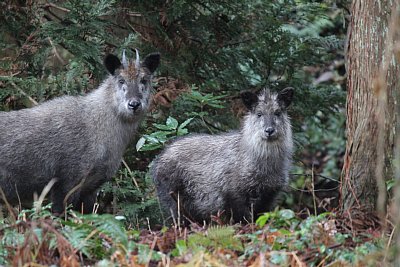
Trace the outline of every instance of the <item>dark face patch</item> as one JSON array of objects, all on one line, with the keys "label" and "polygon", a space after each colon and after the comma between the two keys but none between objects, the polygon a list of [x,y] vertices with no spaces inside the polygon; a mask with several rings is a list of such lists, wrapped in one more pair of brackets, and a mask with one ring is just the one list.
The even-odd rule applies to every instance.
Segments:
[{"label": "dark face patch", "polygon": [[293,97],[294,93],[294,89],[292,87],[288,87],[279,92],[278,97],[277,95],[277,100],[280,106],[285,109],[291,104]]},{"label": "dark face patch", "polygon": [[251,92],[242,92],[241,94],[241,98],[244,105],[245,105],[248,110],[252,110],[257,103],[258,101],[258,96],[255,94]]},{"label": "dark face patch", "polygon": [[121,68],[122,65],[119,59],[115,55],[109,54],[111,55],[107,55],[104,60],[104,64],[108,72],[112,75],[114,75],[116,70]]}]

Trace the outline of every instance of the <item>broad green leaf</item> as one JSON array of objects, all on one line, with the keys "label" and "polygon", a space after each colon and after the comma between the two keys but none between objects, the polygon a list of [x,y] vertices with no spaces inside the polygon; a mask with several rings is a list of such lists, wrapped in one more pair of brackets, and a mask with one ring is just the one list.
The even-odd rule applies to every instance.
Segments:
[{"label": "broad green leaf", "polygon": [[390,191],[393,187],[395,184],[396,184],[394,179],[393,179],[386,181],[387,192],[388,191]]},{"label": "broad green leaf", "polygon": [[172,128],[172,129],[176,129],[178,126],[178,121],[176,119],[172,117],[168,117],[167,122],[166,120],[166,125]]},{"label": "broad green leaf", "polygon": [[150,151],[158,149],[162,147],[162,144],[157,143],[153,143],[151,144],[145,144],[141,149],[141,151]]},{"label": "broad green leaf", "polygon": [[288,209],[284,209],[279,211],[279,215],[282,219],[289,220],[295,217],[295,215],[293,211]]},{"label": "broad green leaf", "polygon": [[145,144],[146,140],[144,137],[142,137],[137,141],[136,146],[136,150],[139,151],[140,151],[144,144]]},{"label": "broad green leaf", "polygon": [[173,131],[161,131],[153,132],[152,134],[148,135],[146,135],[146,138],[148,138],[148,141],[152,141],[155,142],[163,140],[164,142],[167,138],[167,135],[175,132],[175,130]]},{"label": "broad green leaf", "polygon": [[184,255],[186,253],[187,249],[186,241],[184,240],[178,240],[175,245],[177,250],[173,251],[173,255],[176,256]]},{"label": "broad green leaf", "polygon": [[270,261],[274,264],[279,265],[281,266],[286,264],[287,263],[287,259],[286,254],[281,253],[273,251],[270,255]]},{"label": "broad green leaf", "polygon": [[186,127],[193,119],[194,118],[190,118],[186,120],[178,127],[178,130],[180,130]]},{"label": "broad green leaf", "polygon": [[265,213],[259,217],[256,221],[256,223],[258,226],[263,227],[269,219],[271,215],[269,214],[271,213]]},{"label": "broad green leaf", "polygon": [[178,129],[177,134],[177,136],[182,136],[187,134],[188,132],[188,130],[186,129]]},{"label": "broad green leaf", "polygon": [[286,229],[282,228],[278,230],[278,232],[284,235],[291,235],[292,233],[292,232]]},{"label": "broad green leaf", "polygon": [[219,104],[211,103],[207,103],[207,105],[208,105],[215,108],[224,108],[224,106]]},{"label": "broad green leaf", "polygon": [[148,135],[147,135],[145,136],[144,136],[147,142],[148,141],[150,143],[160,143],[159,137],[161,137],[161,135],[156,137]]},{"label": "broad green leaf", "polygon": [[169,125],[158,124],[154,123],[153,126],[160,130],[164,130],[169,131],[169,130],[173,130],[176,128],[174,128]]}]

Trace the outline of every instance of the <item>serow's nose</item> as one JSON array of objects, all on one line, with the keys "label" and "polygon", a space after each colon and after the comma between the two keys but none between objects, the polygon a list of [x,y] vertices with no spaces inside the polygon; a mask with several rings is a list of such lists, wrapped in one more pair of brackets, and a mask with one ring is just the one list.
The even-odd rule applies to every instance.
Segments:
[{"label": "serow's nose", "polygon": [[266,132],[268,136],[272,136],[275,132],[275,129],[272,127],[268,127],[265,129],[265,133]]},{"label": "serow's nose", "polygon": [[138,101],[129,101],[128,105],[129,109],[131,109],[135,111],[136,110],[140,107],[141,103]]}]

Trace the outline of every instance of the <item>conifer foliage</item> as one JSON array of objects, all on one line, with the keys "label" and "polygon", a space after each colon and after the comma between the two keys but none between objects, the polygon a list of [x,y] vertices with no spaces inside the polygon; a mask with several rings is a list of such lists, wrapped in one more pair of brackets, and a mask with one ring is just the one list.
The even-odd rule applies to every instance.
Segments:
[{"label": "conifer foliage", "polygon": [[[333,25],[325,15],[326,5],[304,1],[248,1],[244,0],[224,1],[123,1],[119,0],[83,1],[74,0],[52,1],[25,1],[9,0],[1,3],[1,47],[2,91],[0,96],[3,109],[16,108],[12,105],[27,105],[17,101],[24,92],[38,102],[63,94],[78,94],[90,90],[105,73],[101,65],[102,59],[108,51],[120,54],[123,49],[139,48],[142,54],[156,50],[163,54],[161,76],[178,79],[187,84],[195,84],[203,92],[212,92],[218,95],[226,93],[228,99],[240,90],[259,89],[265,86],[280,87],[289,84],[299,89],[298,97],[305,101],[298,107],[306,115],[314,114],[316,110],[333,108],[341,98],[337,90],[313,87],[302,67],[322,62],[329,57],[328,50],[340,46],[341,42],[333,35],[323,33]],[[313,30],[307,32],[304,28]]]}]

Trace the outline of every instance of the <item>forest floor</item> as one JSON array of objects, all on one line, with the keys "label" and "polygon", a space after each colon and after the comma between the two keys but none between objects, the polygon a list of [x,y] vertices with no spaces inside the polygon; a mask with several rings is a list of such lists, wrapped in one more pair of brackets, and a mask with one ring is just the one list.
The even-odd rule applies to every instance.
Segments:
[{"label": "forest floor", "polygon": [[83,216],[70,211],[66,220],[51,216],[49,207],[38,210],[27,210],[20,212],[17,217],[8,216],[0,221],[0,266],[47,266],[51,265],[68,266],[94,265],[99,266],[389,266],[394,253],[389,245],[392,237],[390,229],[383,231],[375,218],[350,218],[350,216],[338,216],[333,213],[324,213],[316,216],[305,213],[296,213],[288,209],[277,210],[260,216],[255,223],[243,225],[219,225],[217,219],[214,226],[205,227],[194,224],[187,228],[177,226],[167,227],[159,227],[137,230],[123,224],[120,218],[107,214],[99,215],[95,214]]}]

